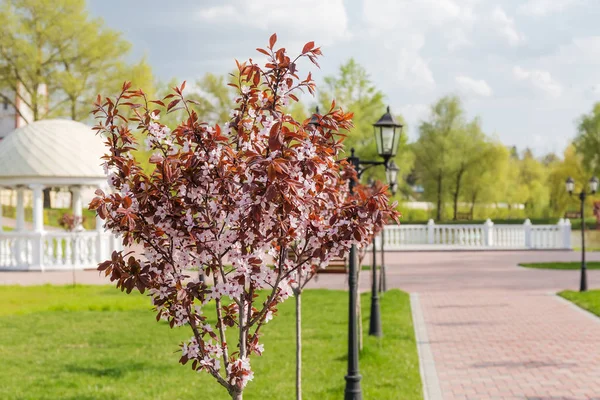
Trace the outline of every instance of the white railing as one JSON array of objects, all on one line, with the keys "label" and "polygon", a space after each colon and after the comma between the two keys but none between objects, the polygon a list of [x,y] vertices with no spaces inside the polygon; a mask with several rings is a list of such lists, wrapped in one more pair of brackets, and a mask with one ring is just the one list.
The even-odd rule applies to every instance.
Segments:
[{"label": "white railing", "polygon": [[95,268],[101,262],[109,258],[112,251],[122,249],[120,240],[111,234],[95,231],[71,232],[49,231],[40,233],[32,232],[11,232],[0,232],[0,270],[50,270]]},{"label": "white railing", "polygon": [[[431,249],[442,250],[465,249],[571,249],[571,227],[570,220],[561,220],[555,225],[532,225],[528,219],[524,224],[513,225],[503,224],[495,225],[490,219],[483,224],[457,224],[437,225],[431,220],[425,225],[412,225],[408,224],[394,225],[386,225],[384,235],[384,249],[389,250],[424,250]],[[377,243],[380,243],[381,237],[377,237]]]}]

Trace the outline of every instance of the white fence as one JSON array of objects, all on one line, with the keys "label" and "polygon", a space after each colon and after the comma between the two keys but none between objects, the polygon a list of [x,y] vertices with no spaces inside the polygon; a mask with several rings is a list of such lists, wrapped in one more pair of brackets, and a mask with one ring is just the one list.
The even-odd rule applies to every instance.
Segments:
[{"label": "white fence", "polygon": [[109,258],[112,251],[121,248],[121,242],[111,234],[96,231],[68,232],[47,231],[42,233],[30,232],[0,232],[0,270],[55,270],[96,268],[99,263]]},{"label": "white fence", "polygon": [[[483,250],[490,249],[571,249],[571,227],[570,220],[561,220],[555,225],[532,225],[528,219],[524,224],[517,225],[503,224],[495,224],[489,220],[480,225],[468,224],[458,224],[436,225],[432,219],[426,225],[412,225],[408,224],[394,225],[386,225],[384,233],[384,250],[450,250],[461,249],[472,250],[479,249]],[[381,237],[376,241],[380,243]]]}]

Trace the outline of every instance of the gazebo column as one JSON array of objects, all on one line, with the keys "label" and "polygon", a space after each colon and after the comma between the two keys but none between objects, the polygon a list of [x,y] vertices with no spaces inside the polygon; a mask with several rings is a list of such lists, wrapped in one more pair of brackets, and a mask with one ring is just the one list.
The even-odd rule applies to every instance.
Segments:
[{"label": "gazebo column", "polygon": [[44,186],[36,184],[37,185],[30,185],[33,192],[33,232],[40,233],[44,231],[43,210],[43,192]]},{"label": "gazebo column", "polygon": [[25,226],[24,203],[24,186],[18,186],[16,190],[17,194],[16,201],[16,222],[15,231],[19,232],[24,230]]},{"label": "gazebo column", "polygon": [[44,238],[44,219],[43,221],[44,201],[43,192],[44,186],[39,184],[29,185],[33,192],[33,226],[32,247],[32,260],[30,268],[35,269],[44,270],[43,262]]},{"label": "gazebo column", "polygon": [[82,219],[83,215],[82,211],[83,207],[81,192],[81,186],[74,186],[70,188],[72,195],[72,212],[74,216],[78,220],[77,225],[74,230],[77,231],[84,230],[82,224]]}]

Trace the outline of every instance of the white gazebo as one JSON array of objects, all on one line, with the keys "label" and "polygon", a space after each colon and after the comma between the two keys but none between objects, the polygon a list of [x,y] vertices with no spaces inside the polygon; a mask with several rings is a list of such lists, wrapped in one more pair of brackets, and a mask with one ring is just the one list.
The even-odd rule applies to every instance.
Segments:
[{"label": "white gazebo", "polygon": [[[68,120],[41,120],[15,130],[0,142],[0,187],[16,190],[16,226],[14,231],[2,231],[2,207],[0,207],[0,270],[49,270],[93,268],[100,262],[108,258],[113,249],[120,246],[112,234],[104,232],[101,221],[97,218],[95,231],[86,231],[81,227],[71,232],[59,230],[45,230],[43,219],[43,190],[48,187],[67,187],[72,193],[72,213],[81,218],[83,206],[81,191],[88,188],[105,188],[106,176],[101,165],[101,156],[107,151],[103,141],[90,127],[79,122]],[[33,224],[30,230],[26,229],[24,198],[27,190],[32,191]]]}]

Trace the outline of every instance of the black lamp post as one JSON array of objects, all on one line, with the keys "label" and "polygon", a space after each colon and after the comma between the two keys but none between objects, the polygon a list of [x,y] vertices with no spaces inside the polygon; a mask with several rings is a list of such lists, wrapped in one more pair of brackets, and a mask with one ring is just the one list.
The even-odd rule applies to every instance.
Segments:
[{"label": "black lamp post", "polygon": [[[385,225],[381,232],[381,264],[380,271],[379,288],[379,292],[382,293],[387,291],[386,273],[385,258],[385,252],[384,248],[385,238]],[[386,171],[386,175],[389,186],[390,191],[394,196],[397,192],[398,186],[397,180],[400,169],[393,160],[389,165]]]},{"label": "black lamp post", "polygon": [[[349,276],[348,280],[349,290],[349,315],[348,338],[348,366],[344,400],[362,400],[362,392],[360,384],[361,376],[359,372],[358,348],[357,285],[359,269],[357,265],[357,251],[356,246],[352,245],[349,254]],[[379,156],[383,158],[383,161],[364,161],[355,156],[354,149],[351,149],[351,156],[347,159],[355,168],[359,179],[364,171],[374,166],[382,165],[388,168],[390,159],[396,155],[402,129],[402,125],[395,121],[388,107],[386,112],[374,125],[375,137]],[[369,335],[382,336],[381,327],[381,319],[379,309],[379,300],[377,288],[376,272],[374,268],[373,277],[370,328]],[[313,115],[309,123],[315,126],[319,126],[318,107],[317,114]],[[349,187],[352,194],[354,187],[354,183],[351,179]]]},{"label": "black lamp post", "polygon": [[[597,177],[592,177],[589,182],[589,192],[586,192],[583,188],[579,195],[581,207],[580,209],[581,217],[582,246],[581,263],[580,292],[587,291],[587,270],[585,256],[585,217],[584,213],[585,209],[585,202],[587,195],[592,195],[596,193],[599,181]],[[569,194],[572,195],[575,187],[575,182],[573,178],[569,177],[566,181],[566,188]]]}]

